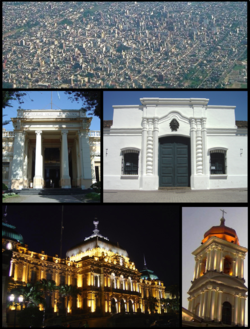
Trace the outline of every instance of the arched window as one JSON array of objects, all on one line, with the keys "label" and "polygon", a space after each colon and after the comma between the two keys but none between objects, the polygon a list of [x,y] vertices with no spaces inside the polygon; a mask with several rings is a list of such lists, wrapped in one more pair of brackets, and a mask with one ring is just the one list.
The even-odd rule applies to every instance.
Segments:
[{"label": "arched window", "polygon": [[220,148],[216,149],[211,149],[210,152],[210,173],[213,174],[227,174],[227,149],[223,149]]},{"label": "arched window", "polygon": [[230,303],[229,302],[225,302],[223,303],[222,312],[222,323],[225,324],[231,325],[232,313],[232,307]]},{"label": "arched window", "polygon": [[122,175],[138,175],[139,163],[139,150],[134,148],[129,148],[131,149],[123,149],[121,150],[122,154],[122,164],[121,169]]}]

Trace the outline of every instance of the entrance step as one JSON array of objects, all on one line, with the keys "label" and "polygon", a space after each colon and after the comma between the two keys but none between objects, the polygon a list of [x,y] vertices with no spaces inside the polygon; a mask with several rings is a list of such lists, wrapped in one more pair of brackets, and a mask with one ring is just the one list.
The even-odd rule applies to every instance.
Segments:
[{"label": "entrance step", "polygon": [[159,187],[159,190],[189,190],[192,188],[188,187]]},{"label": "entrance step", "polygon": [[81,188],[72,188],[68,189],[56,188],[44,188],[40,189],[26,188],[27,189],[17,190],[12,190],[19,195],[67,195],[86,194],[92,192],[94,191],[91,189],[82,190]]}]

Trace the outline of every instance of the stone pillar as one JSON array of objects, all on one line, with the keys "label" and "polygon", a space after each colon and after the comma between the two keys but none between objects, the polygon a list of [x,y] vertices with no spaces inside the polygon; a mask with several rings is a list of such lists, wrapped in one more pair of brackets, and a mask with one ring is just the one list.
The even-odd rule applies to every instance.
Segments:
[{"label": "stone pillar", "polygon": [[153,130],[152,132],[153,126],[153,121],[152,119],[148,119],[148,124],[147,141],[147,151],[146,168],[146,174],[149,175],[153,175]]},{"label": "stone pillar", "polygon": [[23,167],[24,147],[24,133],[21,131],[14,131],[15,137],[14,136],[13,156],[12,166],[11,173],[11,189],[15,189],[20,190],[23,188]]},{"label": "stone pillar", "polygon": [[205,318],[206,320],[210,319],[211,307],[210,308],[211,302],[211,290],[208,290],[207,293],[207,297],[205,309]]},{"label": "stone pillar", "polygon": [[240,277],[243,278],[244,278],[244,260],[245,259],[241,258],[241,267],[240,274],[241,272]]},{"label": "stone pillar", "polygon": [[29,184],[33,181],[32,172],[32,160],[33,150],[30,144],[29,148],[28,157],[28,180]]},{"label": "stone pillar", "polygon": [[153,133],[154,137],[154,145],[153,166],[153,174],[156,176],[158,176],[158,135],[159,131],[158,124],[158,118],[155,118],[154,121]]},{"label": "stone pillar", "polygon": [[217,318],[219,322],[222,320],[222,303],[221,305],[222,299],[222,291],[218,291],[218,307],[217,312],[218,316]]},{"label": "stone pillar", "polygon": [[61,131],[62,135],[62,171],[61,188],[71,188],[71,180],[69,174],[69,169],[68,150],[68,143],[67,138],[68,130],[63,130]]},{"label": "stone pillar", "polygon": [[142,123],[142,139],[141,156],[141,174],[140,189],[142,189],[143,185],[143,176],[147,175],[146,174],[146,164],[147,146],[146,148],[147,142],[147,119],[145,118],[143,118]]},{"label": "stone pillar", "polygon": [[213,322],[214,318],[215,308],[215,290],[212,290],[211,295],[212,293],[211,304],[211,309],[210,318]]},{"label": "stone pillar", "polygon": [[246,297],[244,296],[242,296],[240,300],[241,300],[241,304],[240,317],[240,325],[243,326],[244,326],[245,322],[245,301]]},{"label": "stone pillar", "polygon": [[77,186],[77,165],[76,150],[75,145],[73,145],[72,150],[72,184],[73,186]]},{"label": "stone pillar", "polygon": [[35,130],[36,136],[36,146],[35,165],[35,169],[34,186],[32,187],[37,188],[42,188],[43,186],[42,169],[42,165],[41,146],[41,139],[42,131],[38,131],[40,130],[36,131]]},{"label": "stone pillar", "polygon": [[205,175],[204,180],[205,178],[208,182],[208,175],[209,175],[207,163],[207,137],[206,122],[206,118],[202,118],[201,120],[202,128],[202,143],[203,149],[202,147],[203,153],[203,175]]},{"label": "stone pillar", "polygon": [[217,270],[217,265],[218,251],[217,249],[214,249],[214,259],[213,266],[213,270]]},{"label": "stone pillar", "polygon": [[203,301],[204,294],[201,290],[200,295],[200,305],[199,312],[198,316],[201,317],[202,317],[202,313]]},{"label": "stone pillar", "polygon": [[25,142],[24,153],[23,170],[23,187],[28,188],[28,180],[27,176],[28,166],[28,143],[29,139],[25,133]]},{"label": "stone pillar", "polygon": [[239,273],[238,275],[239,271],[239,256],[240,255],[236,254],[236,263],[235,272],[235,276],[239,276]]},{"label": "stone pillar", "polygon": [[196,145],[195,141],[196,129],[196,123],[194,118],[191,118],[190,122],[191,128],[191,164],[191,189],[195,188],[194,187],[194,178],[196,171]]},{"label": "stone pillar", "polygon": [[207,249],[206,253],[207,257],[206,258],[205,271],[206,274],[207,272],[209,268],[208,269],[209,263],[209,252]]},{"label": "stone pillar", "polygon": [[217,272],[220,272],[220,268],[221,254],[221,250],[217,250],[217,264],[216,268]]},{"label": "stone pillar", "polygon": [[81,175],[81,189],[85,189],[89,188],[92,184],[91,162],[90,155],[89,139],[88,135],[88,131],[87,129],[78,132],[79,136],[80,157]]},{"label": "stone pillar", "polygon": [[200,119],[196,119],[197,128],[196,135],[196,174],[201,175],[199,174],[203,174],[203,169],[202,144],[201,127],[201,121]]},{"label": "stone pillar", "polygon": [[235,272],[236,262],[234,259],[233,261],[233,276],[235,276],[236,270]]},{"label": "stone pillar", "polygon": [[77,184],[75,184],[79,187],[80,187],[81,179],[80,163],[80,157],[79,146],[79,142],[78,138],[75,138],[75,143],[76,153],[76,157],[77,173]]},{"label": "stone pillar", "polygon": [[235,295],[235,311],[234,320],[234,324],[237,325],[239,323],[238,318],[238,305],[239,307],[238,303],[238,299],[239,299],[238,295]]}]

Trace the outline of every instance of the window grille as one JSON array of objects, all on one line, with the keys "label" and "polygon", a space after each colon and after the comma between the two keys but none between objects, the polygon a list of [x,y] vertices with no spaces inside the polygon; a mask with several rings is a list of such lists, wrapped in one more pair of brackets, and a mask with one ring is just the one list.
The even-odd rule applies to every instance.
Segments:
[{"label": "window grille", "polygon": [[224,150],[216,149],[218,150],[211,150],[210,153],[210,173],[213,174],[227,174],[227,152]]},{"label": "window grille", "polygon": [[135,150],[126,150],[122,151],[122,174],[125,175],[138,175],[139,167],[139,151]]}]

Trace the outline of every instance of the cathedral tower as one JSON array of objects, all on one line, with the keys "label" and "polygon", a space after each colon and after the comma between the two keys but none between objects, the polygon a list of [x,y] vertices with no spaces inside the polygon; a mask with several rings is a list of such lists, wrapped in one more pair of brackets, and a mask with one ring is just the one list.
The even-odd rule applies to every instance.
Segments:
[{"label": "cathedral tower", "polygon": [[208,321],[221,322],[224,324],[233,325],[244,326],[245,320],[245,306],[246,294],[248,290],[244,283],[244,259],[248,249],[240,245],[239,240],[235,230],[229,227],[225,226],[225,219],[223,213],[219,226],[213,226],[206,232],[200,246],[192,253],[195,257],[195,263],[194,274],[192,284],[188,292],[189,296],[189,311]]}]

